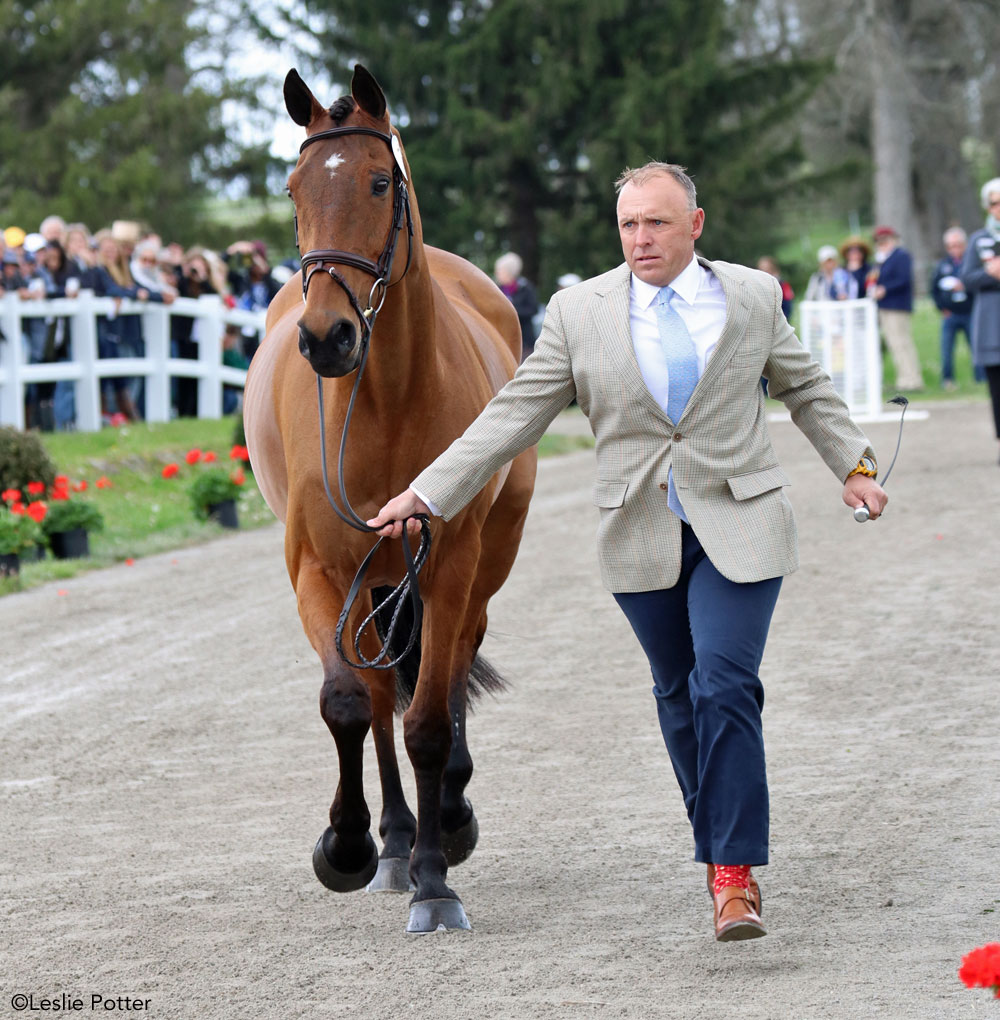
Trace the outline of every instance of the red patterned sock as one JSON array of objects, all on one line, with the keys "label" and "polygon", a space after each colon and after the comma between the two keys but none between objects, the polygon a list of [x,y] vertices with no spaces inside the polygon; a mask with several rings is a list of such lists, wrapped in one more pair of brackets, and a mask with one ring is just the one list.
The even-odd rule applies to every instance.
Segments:
[{"label": "red patterned sock", "polygon": [[718,895],[725,887],[736,887],[744,889],[749,889],[750,866],[726,866],[716,865],[714,880],[714,894]]}]

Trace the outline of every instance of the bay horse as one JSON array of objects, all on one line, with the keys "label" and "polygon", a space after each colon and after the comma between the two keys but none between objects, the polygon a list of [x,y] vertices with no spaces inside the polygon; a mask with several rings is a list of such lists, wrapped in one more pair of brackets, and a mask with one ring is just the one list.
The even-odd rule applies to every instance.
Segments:
[{"label": "bay horse", "polygon": [[[252,360],[246,384],[244,418],[252,468],[269,507],[285,524],[285,557],[304,631],[323,665],[320,712],[335,741],[340,775],[326,828],[314,849],[313,862],[318,879],[333,890],[413,891],[407,932],[471,928],[460,899],[446,883],[448,867],[465,859],[477,844],[478,823],[465,791],[474,767],[466,742],[466,711],[469,694],[503,685],[478,653],[487,626],[487,604],[513,566],[534,484],[535,450],[522,454],[449,523],[430,521],[432,544],[420,578],[424,607],[418,645],[394,670],[359,668],[338,653],[336,627],[356,570],[371,548],[374,535],[351,526],[335,512],[328,482],[338,464],[321,456],[321,430],[339,442],[350,419],[342,455],[342,497],[352,501],[355,520],[365,521],[462,433],[518,366],[522,344],[518,318],[511,303],[482,271],[453,254],[425,245],[408,163],[379,83],[362,65],[356,65],[349,95],[324,109],[294,69],[283,83],[287,112],[307,133],[287,188],[294,205],[302,271],[287,282],[268,308],[265,338]],[[401,542],[387,542],[375,550],[360,594],[346,622],[352,635],[372,611],[372,600],[398,583],[406,570]],[[363,746],[371,728],[381,781],[380,855],[369,831],[371,820],[363,789]],[[403,709],[404,744],[415,774],[416,818],[404,798],[394,746],[393,715]],[[378,636],[368,627],[355,646],[369,662],[378,657]],[[384,632],[385,609],[374,618]]]}]

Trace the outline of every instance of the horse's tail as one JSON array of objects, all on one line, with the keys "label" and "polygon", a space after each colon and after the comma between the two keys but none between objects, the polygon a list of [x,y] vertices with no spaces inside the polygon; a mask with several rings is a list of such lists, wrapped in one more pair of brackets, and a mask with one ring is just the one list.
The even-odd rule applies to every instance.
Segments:
[{"label": "horse's tail", "polygon": [[[402,713],[409,705],[415,692],[421,659],[421,638],[418,633],[412,649],[395,667],[396,683],[396,713]],[[470,705],[483,694],[498,695],[507,688],[507,682],[485,658],[477,654],[470,669],[468,680],[468,695]],[[413,626],[412,604],[407,600],[401,610],[397,627],[389,644],[389,658],[395,658],[403,652]],[[384,605],[375,615],[375,624],[380,640],[385,641],[392,614],[392,605]],[[394,590],[390,587],[372,588],[373,603],[378,604],[384,601]]]}]

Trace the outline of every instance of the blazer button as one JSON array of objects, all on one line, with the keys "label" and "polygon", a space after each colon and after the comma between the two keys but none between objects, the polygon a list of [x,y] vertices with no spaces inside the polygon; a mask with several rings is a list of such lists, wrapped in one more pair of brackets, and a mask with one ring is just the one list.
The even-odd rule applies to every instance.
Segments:
[{"label": "blazer button", "polygon": [[667,490],[668,488],[668,484],[664,482],[660,482],[658,487],[662,490]]},{"label": "blazer button", "polygon": [[675,432],[672,437],[673,441],[678,441],[682,440],[683,436],[680,432]]}]

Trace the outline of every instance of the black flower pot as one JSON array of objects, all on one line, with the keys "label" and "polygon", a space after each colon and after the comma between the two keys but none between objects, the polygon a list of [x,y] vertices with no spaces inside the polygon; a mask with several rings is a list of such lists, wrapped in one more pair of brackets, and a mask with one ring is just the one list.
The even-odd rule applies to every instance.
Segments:
[{"label": "black flower pot", "polygon": [[20,567],[20,557],[16,552],[9,554],[0,554],[0,577],[14,577],[19,575]]},{"label": "black flower pot", "polygon": [[88,532],[81,527],[63,532],[55,532],[50,535],[50,546],[56,559],[84,558],[89,556],[89,545]]},{"label": "black flower pot", "polygon": [[216,504],[211,504],[207,507],[209,519],[228,529],[239,529],[239,524],[236,501],[232,498]]}]

